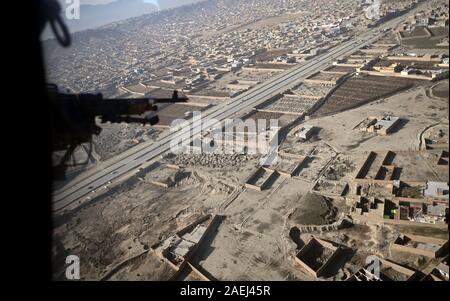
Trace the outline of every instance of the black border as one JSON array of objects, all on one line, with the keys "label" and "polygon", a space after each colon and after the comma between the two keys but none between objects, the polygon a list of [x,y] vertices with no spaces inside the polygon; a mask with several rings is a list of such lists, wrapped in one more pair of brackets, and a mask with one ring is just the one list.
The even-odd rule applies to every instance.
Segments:
[{"label": "black border", "polygon": [[[13,236],[12,244],[8,244],[10,250],[18,258],[6,259],[6,263],[13,265],[12,274],[6,274],[11,280],[24,280],[42,290],[48,290],[54,295],[66,298],[79,299],[91,294],[101,297],[110,294],[115,297],[130,297],[130,292],[142,293],[145,299],[154,300],[177,298],[201,298],[192,296],[180,297],[180,289],[185,286],[222,288],[226,285],[233,286],[248,285],[270,285],[272,295],[258,298],[277,299],[288,296],[296,300],[316,298],[326,295],[332,298],[363,298],[378,297],[390,299],[397,296],[401,298],[421,297],[429,299],[438,298],[437,289],[448,288],[449,282],[434,283],[420,282],[323,282],[199,282],[82,282],[78,281],[48,282],[51,278],[51,240],[52,234],[51,211],[51,182],[52,176],[50,155],[51,151],[50,125],[48,117],[46,92],[44,87],[45,79],[40,42],[38,36],[37,9],[37,0],[28,2],[24,10],[22,1],[16,1],[21,15],[19,21],[15,20],[16,27],[9,29],[13,36],[6,47],[12,49],[14,63],[11,74],[5,74],[12,82],[10,86],[11,95],[2,97],[6,107],[4,113],[9,126],[7,130],[12,142],[8,144],[6,163],[12,164],[12,173],[7,169],[9,180],[5,186],[5,191],[14,191],[14,196],[6,192],[4,200],[14,207],[4,211],[4,216],[12,218],[10,226],[3,230]],[[228,299],[237,297],[215,295],[211,300]],[[19,231],[10,231],[18,225]],[[257,297],[239,298],[240,299],[253,299]],[[41,280],[48,283],[42,285]],[[9,56],[3,59],[9,61]]]}]

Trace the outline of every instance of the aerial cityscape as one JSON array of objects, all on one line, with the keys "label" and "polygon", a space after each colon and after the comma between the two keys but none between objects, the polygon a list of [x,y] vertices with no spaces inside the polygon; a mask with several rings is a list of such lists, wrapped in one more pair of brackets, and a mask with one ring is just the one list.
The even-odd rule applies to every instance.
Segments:
[{"label": "aerial cityscape", "polygon": [[[449,171],[449,0],[443,0],[247,0],[185,1],[181,7],[171,3],[148,13],[72,33],[72,46],[61,48],[55,39],[42,39],[47,81],[70,93],[100,93],[109,99],[170,98],[174,91],[187,98],[186,102],[157,104],[158,123],[149,125],[133,123],[98,123],[103,130],[88,144],[75,148],[65,180],[55,179],[53,184],[52,217],[53,221],[52,262],[54,280],[67,280],[66,257],[76,255],[80,261],[80,280],[245,281],[265,280],[326,281],[449,281],[448,253]],[[53,152],[55,163],[65,156],[63,152]],[[231,132],[227,132],[228,120],[232,120]]]}]

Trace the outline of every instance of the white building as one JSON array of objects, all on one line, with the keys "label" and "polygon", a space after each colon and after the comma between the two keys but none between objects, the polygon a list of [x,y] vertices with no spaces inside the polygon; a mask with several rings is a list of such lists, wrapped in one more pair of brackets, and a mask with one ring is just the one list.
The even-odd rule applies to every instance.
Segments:
[{"label": "white building", "polygon": [[313,132],[314,127],[310,125],[303,125],[295,134],[295,136],[305,141],[311,138],[312,137],[314,130]]},{"label": "white building", "polygon": [[449,199],[449,186],[447,182],[442,182],[428,181],[427,184],[426,189],[424,189],[423,193],[425,197],[436,197]]}]

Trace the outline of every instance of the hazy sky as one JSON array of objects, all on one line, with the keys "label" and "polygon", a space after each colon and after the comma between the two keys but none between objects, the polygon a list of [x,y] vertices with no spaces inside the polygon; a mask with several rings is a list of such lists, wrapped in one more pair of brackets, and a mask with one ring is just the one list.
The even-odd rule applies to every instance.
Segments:
[{"label": "hazy sky", "polygon": [[115,0],[80,0],[80,3],[83,4],[102,4],[112,2]]},{"label": "hazy sky", "polygon": [[[195,2],[202,1],[200,0],[142,0],[143,2],[152,3],[156,5],[157,7],[161,7],[160,6],[164,8],[164,2],[168,1],[170,3],[170,7],[174,7],[179,6],[190,3]],[[80,0],[80,4],[103,4],[113,2],[118,0]],[[65,0],[59,0],[60,2],[64,3],[67,1]]]},{"label": "hazy sky", "polygon": [[[80,3],[83,4],[102,4],[112,2],[116,0],[80,0]],[[142,0],[145,2],[157,4],[155,3],[162,3],[165,1],[163,0]],[[183,3],[187,1],[179,0],[180,1],[175,1],[173,2],[178,2],[181,4],[185,4]]]},{"label": "hazy sky", "polygon": [[[86,16],[84,19],[80,14],[80,20],[66,20],[70,32],[74,32],[82,30],[95,28],[107,24],[154,11],[154,6],[148,5],[148,7],[143,11],[138,10],[140,5],[138,1],[154,4],[158,9],[165,9],[177,7],[183,5],[201,1],[202,0],[131,0],[120,0],[122,5],[118,6],[105,6],[103,11],[101,5],[119,1],[117,0],[79,0],[80,5],[100,5],[100,6],[85,10]],[[51,31],[48,25],[40,38],[45,39],[53,37],[53,33]],[[63,11],[69,5],[73,3],[73,0],[58,0]],[[127,8],[127,1],[134,4]]]}]

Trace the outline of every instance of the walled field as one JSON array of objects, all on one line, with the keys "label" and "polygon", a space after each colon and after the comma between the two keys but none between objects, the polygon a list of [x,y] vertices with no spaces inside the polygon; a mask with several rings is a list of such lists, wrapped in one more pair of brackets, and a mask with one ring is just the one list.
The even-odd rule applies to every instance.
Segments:
[{"label": "walled field", "polygon": [[326,71],[331,72],[340,72],[351,73],[355,71],[357,69],[353,67],[339,66],[333,66],[331,67],[326,69]]},{"label": "walled field", "polygon": [[361,105],[380,98],[389,96],[397,92],[413,87],[415,81],[407,79],[386,77],[366,76],[358,76],[349,79],[342,84],[337,90],[333,92],[325,102],[313,115],[316,116],[321,116],[335,113]]},{"label": "walled field", "polygon": [[320,98],[326,96],[326,94],[331,90],[330,86],[315,84],[302,83],[300,86],[293,90],[291,91],[297,95],[307,97],[311,97]]},{"label": "walled field", "polygon": [[265,69],[271,69],[283,71],[288,69],[292,67],[292,65],[279,64],[271,63],[259,63],[252,66],[251,67],[258,69],[264,70]]},{"label": "walled field", "polygon": [[235,73],[235,74],[237,78],[235,79],[244,80],[251,80],[263,82],[276,74],[276,72],[259,71],[245,70],[241,70]]},{"label": "walled field", "polygon": [[389,60],[388,62],[392,64],[394,63],[398,63],[403,66],[411,66],[418,69],[433,70],[437,70],[442,69],[439,67],[435,67],[436,62],[429,62],[423,61],[425,62],[416,61],[410,60],[412,61],[402,60]]},{"label": "walled field", "polygon": [[300,115],[304,114],[310,110],[314,105],[318,101],[310,98],[304,98],[288,96],[284,96],[276,101],[271,102],[267,104],[264,104],[257,109],[263,111],[278,112],[288,114]]},{"label": "walled field", "polygon": [[243,117],[244,120],[251,119],[253,119],[256,123],[257,125],[258,120],[265,120],[267,126],[271,125],[270,124],[270,120],[278,120],[279,127],[280,126],[284,126],[294,121],[297,116],[293,115],[284,114],[275,112],[266,112],[253,110],[250,113]]},{"label": "walled field", "polygon": [[341,74],[336,74],[322,73],[318,73],[306,79],[316,80],[327,81],[335,81],[339,80],[342,76]]},{"label": "walled field", "polygon": [[428,32],[422,27],[415,27],[414,29],[409,31],[405,31],[401,33],[402,37],[407,38],[419,37],[421,36],[428,35]]},{"label": "walled field", "polygon": [[160,126],[170,126],[173,120],[178,119],[182,119],[189,120],[192,116],[192,111],[202,111],[205,107],[180,104],[171,104],[166,106],[159,111],[158,114],[160,122],[157,124]]}]

